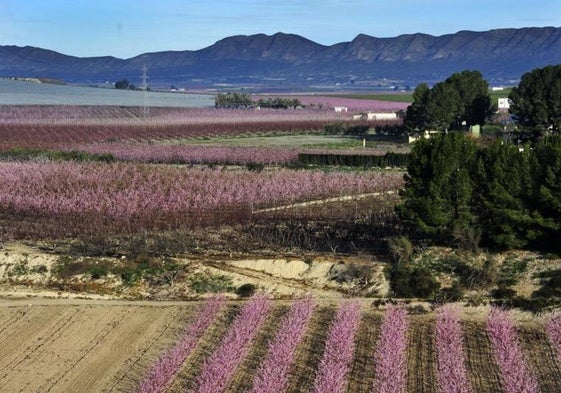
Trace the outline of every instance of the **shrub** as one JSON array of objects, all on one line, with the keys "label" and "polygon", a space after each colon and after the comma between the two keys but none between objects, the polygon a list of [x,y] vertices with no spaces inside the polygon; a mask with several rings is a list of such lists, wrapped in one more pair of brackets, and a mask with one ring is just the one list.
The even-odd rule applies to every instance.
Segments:
[{"label": "shrub", "polygon": [[440,287],[440,285],[435,278],[431,272],[427,269],[421,267],[413,269],[409,282],[412,288],[415,297],[426,298],[430,297],[436,293]]},{"label": "shrub", "polygon": [[444,302],[455,302],[461,300],[464,292],[462,287],[460,283],[456,280],[452,283],[452,287],[442,288],[437,296],[437,300]]},{"label": "shrub", "polygon": [[481,131],[481,135],[486,136],[488,136],[494,138],[498,138],[502,136],[503,134],[503,129],[501,126],[493,124],[486,124],[482,126]]},{"label": "shrub", "polygon": [[247,283],[238,287],[235,292],[238,296],[243,298],[250,297],[256,292],[257,288],[254,284]]},{"label": "shrub", "polygon": [[23,261],[14,265],[10,272],[11,275],[16,275],[16,276],[20,275],[24,275],[28,274],[29,270],[28,266],[26,261]]},{"label": "shrub", "polygon": [[347,135],[366,135],[369,130],[370,127],[366,125],[353,125],[355,126],[350,126],[346,129],[344,133]]},{"label": "shrub", "polygon": [[35,266],[32,270],[33,272],[43,274],[48,272],[48,269],[46,265],[43,264]]},{"label": "shrub", "polygon": [[494,289],[491,293],[492,296],[496,299],[502,299],[502,300],[515,298],[514,297],[516,296],[516,291],[512,289],[505,286],[499,286],[498,288]]},{"label": "shrub", "polygon": [[326,134],[344,134],[347,130],[346,126],[342,123],[333,123],[335,124],[331,124],[325,125],[324,130]]},{"label": "shrub", "polygon": [[105,266],[94,266],[87,270],[92,279],[99,279],[108,275],[109,273],[109,269]]},{"label": "shrub", "polygon": [[561,270],[554,270],[549,272],[544,272],[539,275],[541,279],[541,287],[532,294],[532,298],[537,298],[541,297],[545,298],[556,297],[561,297]]},{"label": "shrub", "polygon": [[403,236],[393,237],[388,239],[388,247],[390,256],[395,263],[406,263],[411,261],[413,254],[413,246],[411,242],[407,237]]},{"label": "shrub", "polygon": [[482,267],[476,266],[466,260],[458,258],[450,259],[450,263],[453,272],[458,278],[461,285],[467,288],[487,288],[495,283],[497,279],[498,269],[496,260],[492,258],[488,258]]},{"label": "shrub", "polygon": [[188,283],[189,287],[197,293],[213,293],[230,292],[234,291],[234,287],[232,283],[232,279],[224,275],[202,274],[194,274],[188,278]]},{"label": "shrub", "polygon": [[412,267],[401,264],[397,264],[391,269],[390,276],[390,286],[396,297],[406,297],[428,298],[436,294],[440,286],[437,280],[429,270],[423,267]]},{"label": "shrub", "polygon": [[506,286],[506,287],[515,285],[518,281],[519,275],[523,273],[527,270],[528,262],[525,258],[521,260],[508,260],[503,263],[499,272],[498,282],[497,282],[499,286]]},{"label": "shrub", "polygon": [[265,167],[266,166],[262,163],[250,162],[246,164],[246,166],[247,170],[255,172],[262,172]]}]

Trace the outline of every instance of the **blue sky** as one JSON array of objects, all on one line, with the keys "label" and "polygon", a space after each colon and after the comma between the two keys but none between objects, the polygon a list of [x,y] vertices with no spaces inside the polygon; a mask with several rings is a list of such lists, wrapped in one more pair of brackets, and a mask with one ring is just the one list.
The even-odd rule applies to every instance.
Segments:
[{"label": "blue sky", "polygon": [[172,50],[195,50],[204,48],[223,38],[231,35],[281,32],[298,34],[325,45],[351,40],[360,33],[378,37],[391,37],[403,34],[420,32],[439,35],[465,30],[481,31],[497,28],[539,26],[561,26],[561,1],[557,0],[349,0],[277,0],[271,1],[249,0],[240,1],[160,0],[0,0],[0,45],[37,46],[76,56],[93,56],[110,55],[126,59],[145,52]]}]

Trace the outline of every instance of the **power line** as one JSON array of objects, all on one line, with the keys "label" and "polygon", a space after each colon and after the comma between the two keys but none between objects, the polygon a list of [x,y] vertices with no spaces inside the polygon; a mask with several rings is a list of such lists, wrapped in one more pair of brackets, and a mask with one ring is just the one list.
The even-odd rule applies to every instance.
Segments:
[{"label": "power line", "polygon": [[142,115],[143,119],[147,119],[149,117],[150,113],[148,99],[148,91],[147,78],[148,80],[147,72],[147,68],[145,64],[144,63],[142,70],[142,78],[143,100],[143,104]]}]

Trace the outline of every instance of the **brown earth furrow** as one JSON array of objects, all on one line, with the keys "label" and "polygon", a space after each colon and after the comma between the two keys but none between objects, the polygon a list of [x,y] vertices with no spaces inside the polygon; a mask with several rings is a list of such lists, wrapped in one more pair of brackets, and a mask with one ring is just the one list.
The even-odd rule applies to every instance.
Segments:
[{"label": "brown earth furrow", "polygon": [[21,309],[16,309],[0,308],[0,338],[6,331],[10,331],[13,325],[22,319],[29,311],[29,309],[19,310]]},{"label": "brown earth furrow", "polygon": [[[44,386],[39,390],[43,391],[50,392],[62,383],[70,374],[74,373],[78,365],[82,361],[93,352],[95,348],[104,343],[107,337],[113,333],[113,328],[123,321],[122,315],[112,316],[108,313],[100,317],[96,322],[96,328],[91,330],[92,337],[83,347],[79,340],[60,340],[62,345],[57,345],[56,351],[70,357],[64,362],[64,366],[59,370],[58,375],[54,376],[48,380],[48,386]],[[109,321],[105,321],[106,317]]]},{"label": "brown earth furrow", "polygon": [[313,386],[315,375],[325,347],[325,342],[328,332],[330,323],[333,319],[335,312],[334,307],[321,307],[316,310],[313,315],[306,335],[300,347],[296,353],[294,366],[288,383],[287,392],[296,393],[306,392],[310,391]]},{"label": "brown earth furrow", "polygon": [[[33,307],[29,310],[25,309],[25,315],[0,334],[0,373],[6,368],[11,366],[24,353],[29,350],[35,345],[37,345],[37,341],[42,339],[52,324],[56,324],[65,311],[63,308]],[[0,383],[2,378],[0,374]]]},{"label": "brown earth furrow", "polygon": [[355,354],[348,378],[349,382],[347,388],[349,392],[370,392],[374,383],[375,373],[375,360],[374,356],[376,345],[380,332],[381,316],[368,313],[363,316],[355,342]]},{"label": "brown earth furrow", "polygon": [[[41,336],[37,338],[35,342],[27,345],[24,350],[16,353],[15,359],[13,359],[7,363],[9,364],[1,369],[0,381],[11,381],[16,374],[18,369],[25,373],[25,368],[21,367],[23,365],[31,364],[44,352],[47,347],[57,340],[73,322],[79,310],[74,308],[64,309],[63,313],[53,324],[48,326],[48,328],[43,330],[45,338]],[[34,336],[33,332],[26,334],[20,335],[20,341],[22,336]]]},{"label": "brown earth furrow", "polygon": [[524,352],[527,362],[537,379],[541,392],[561,392],[561,364],[558,363],[555,350],[551,346],[546,332],[543,326],[535,324],[518,327],[518,333],[519,341]]},{"label": "brown earth furrow", "polygon": [[[159,328],[157,334],[149,341],[145,347],[138,351],[138,353],[127,360],[123,368],[115,378],[113,384],[106,390],[109,392],[129,392],[135,390],[139,382],[150,368],[154,364],[164,351],[174,345],[180,333],[184,330],[185,326],[190,322],[187,320],[193,316],[194,307],[181,307],[178,312],[169,306],[167,314],[172,314],[169,319]],[[157,309],[152,310],[157,312]]]},{"label": "brown earth furrow", "polygon": [[502,388],[498,366],[495,361],[491,343],[486,333],[484,321],[479,322],[466,320],[462,321],[464,330],[464,345],[466,364],[468,375],[474,391],[478,393],[494,393],[501,392]]},{"label": "brown earth furrow", "polygon": [[410,316],[410,320],[408,336],[407,365],[407,391],[419,393],[437,393],[436,358],[434,339],[435,320],[433,316]]},{"label": "brown earth furrow", "polygon": [[227,307],[226,311],[221,313],[217,321],[210,327],[202,338],[193,352],[186,360],[172,385],[168,390],[168,393],[180,393],[189,392],[193,390],[195,386],[195,379],[199,374],[205,361],[214,351],[220,344],[226,332],[241,308],[237,305]]},{"label": "brown earth furrow", "polygon": [[[27,392],[32,391],[48,392],[52,386],[71,369],[73,364],[88,352],[89,348],[98,335],[103,333],[103,327],[116,316],[111,314],[110,309],[104,308],[95,310],[90,308],[75,308],[80,312],[73,320],[71,324],[67,325],[63,332],[50,342],[46,340],[41,350],[36,352],[33,357],[28,358],[12,371],[11,378],[6,381],[6,388],[11,390],[17,388]],[[34,370],[33,374],[29,374],[28,370]]]},{"label": "brown earth furrow", "polygon": [[87,391],[98,392],[106,391],[108,386],[112,385],[114,377],[123,367],[131,356],[134,356],[145,347],[146,341],[158,333],[158,327],[171,317],[168,312],[154,313],[151,308],[141,307],[118,308],[119,316],[119,321],[112,326],[111,334],[106,335],[101,343],[80,362],[74,368],[72,372],[68,374],[66,378],[61,380],[52,388],[52,392],[83,392]]},{"label": "brown earth furrow", "polygon": [[278,329],[280,321],[288,310],[288,307],[280,306],[273,309],[270,313],[264,326],[255,338],[250,351],[246,358],[240,366],[226,391],[228,393],[236,393],[248,391],[252,388],[255,374],[263,360],[267,356],[269,342],[273,339]]}]

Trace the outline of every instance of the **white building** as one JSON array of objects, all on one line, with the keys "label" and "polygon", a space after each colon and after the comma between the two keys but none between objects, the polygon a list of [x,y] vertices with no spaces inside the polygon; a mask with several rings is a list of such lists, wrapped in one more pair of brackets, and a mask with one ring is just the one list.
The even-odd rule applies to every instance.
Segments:
[{"label": "white building", "polygon": [[334,111],[337,112],[341,113],[342,112],[346,112],[344,113],[348,112],[348,108],[347,107],[337,106],[335,108],[334,106]]},{"label": "white building", "polygon": [[510,100],[507,98],[498,98],[498,110],[501,111],[508,111],[508,110],[510,107]]},{"label": "white building", "polygon": [[366,116],[367,116],[367,120],[396,120],[398,115],[394,112],[386,113],[388,112],[378,113],[369,112]]}]

